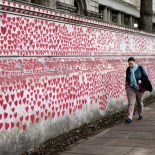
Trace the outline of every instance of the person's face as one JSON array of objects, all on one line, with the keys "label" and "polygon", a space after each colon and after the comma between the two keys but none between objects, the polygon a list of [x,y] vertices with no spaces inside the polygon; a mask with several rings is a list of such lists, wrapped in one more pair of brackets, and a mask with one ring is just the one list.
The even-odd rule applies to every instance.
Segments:
[{"label": "person's face", "polygon": [[129,67],[133,68],[135,66],[135,62],[133,61],[128,61]]}]

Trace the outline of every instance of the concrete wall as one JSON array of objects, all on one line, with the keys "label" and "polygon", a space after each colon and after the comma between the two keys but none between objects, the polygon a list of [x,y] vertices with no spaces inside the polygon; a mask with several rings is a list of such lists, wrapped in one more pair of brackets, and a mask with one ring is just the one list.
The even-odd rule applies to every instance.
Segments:
[{"label": "concrete wall", "polygon": [[140,0],[122,0],[124,1],[131,4],[139,7],[140,5]]},{"label": "concrete wall", "polygon": [[74,5],[73,1],[75,0],[60,0],[58,1],[66,4],[73,5]]},{"label": "concrete wall", "polygon": [[98,0],[93,0],[95,1],[90,0],[86,0],[87,6],[88,11],[90,11],[94,12],[99,13],[99,8],[98,10],[99,7]]},{"label": "concrete wall", "polygon": [[139,11],[140,10],[136,9],[136,7],[128,4],[128,5],[125,3],[120,2],[122,1],[110,0],[106,1],[108,0],[98,0],[99,3],[104,5],[109,6],[109,7],[119,11],[121,11],[128,14],[134,15],[135,17],[139,17],[140,15],[139,16]]},{"label": "concrete wall", "polygon": [[[124,0],[124,1],[129,3],[138,7],[140,7],[140,0]],[[155,13],[155,0],[151,0],[153,1],[153,10]]]},{"label": "concrete wall", "polygon": [[108,24],[74,16],[49,11],[0,0],[0,85],[0,155],[12,155],[19,154],[34,147],[50,138],[55,137],[74,128],[78,127],[83,124],[103,117],[110,112],[115,112],[127,106],[126,94],[124,86],[125,71],[127,66],[127,58],[131,55],[136,57],[138,63],[144,65],[152,82],[155,87],[155,40],[153,35],[134,30]]},{"label": "concrete wall", "polygon": [[[116,0],[118,1],[114,0],[93,0],[95,1],[89,0],[84,0],[86,1],[87,9],[88,12],[94,13],[98,14],[99,12],[99,4],[104,5],[115,10],[117,10],[124,13],[131,15],[135,17],[140,18],[140,0]],[[74,6],[74,0],[60,0],[58,1],[69,5]],[[155,12],[155,0],[153,0],[153,9]],[[155,15],[153,15],[153,23],[155,23]],[[123,2],[128,2],[126,3]]]}]

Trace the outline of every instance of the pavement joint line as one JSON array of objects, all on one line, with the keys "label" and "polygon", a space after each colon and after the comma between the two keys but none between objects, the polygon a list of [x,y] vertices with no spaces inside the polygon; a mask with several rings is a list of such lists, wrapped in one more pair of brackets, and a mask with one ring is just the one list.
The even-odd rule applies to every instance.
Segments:
[{"label": "pavement joint line", "polygon": [[[89,154],[87,154],[83,153],[85,154],[81,153],[70,152],[64,151],[66,152],[62,152],[66,154],[67,153],[71,154],[72,155],[91,155]],[[96,155],[97,154],[90,154],[92,155]]]},{"label": "pavement joint line", "polygon": [[[139,126],[143,126],[141,127],[145,126],[148,126],[148,123],[147,125],[141,125],[135,124],[129,127]],[[154,125],[150,124],[149,125],[150,126],[154,127],[155,125],[154,123]],[[122,126],[120,127],[124,127],[126,126]]]},{"label": "pavement joint line", "polygon": [[132,149],[128,151],[127,154],[123,154],[126,155],[127,155],[135,149],[134,147],[132,148],[130,148]]},{"label": "pavement joint line", "polygon": [[155,113],[153,113],[151,114],[144,114],[144,116],[151,116],[152,114],[155,114]]},{"label": "pavement joint line", "polygon": [[65,152],[70,154],[68,155],[103,155],[101,154],[92,154],[80,153],[68,152]]},{"label": "pavement joint line", "polygon": [[[122,138],[109,137],[96,137],[92,139],[107,139],[105,138],[109,139],[113,138],[114,139],[131,139],[140,140],[138,139],[145,140],[151,140],[153,139],[147,139],[135,138],[124,138],[120,137]],[[90,140],[92,140],[91,138]],[[153,141],[154,140],[155,140],[154,138]],[[82,143],[81,142],[81,144],[82,144]]]},{"label": "pavement joint line", "polygon": [[[150,148],[148,149],[153,148],[155,147],[153,145],[152,147],[146,146],[135,146],[137,145],[133,146],[129,146],[119,145],[105,145],[102,147],[107,146],[112,146],[119,147],[123,147],[136,148],[142,148],[140,147],[146,148]],[[100,146],[102,146],[101,144]]]},{"label": "pavement joint line", "polygon": [[[145,126],[149,126],[147,125],[154,127],[155,125],[154,123],[154,125],[150,124],[144,125],[137,125],[135,124],[130,127],[133,127],[138,126],[142,127]],[[126,126],[122,126],[120,127],[124,127]]]},{"label": "pavement joint line", "polygon": [[[155,137],[154,139],[150,139],[138,138],[132,138],[128,137],[128,138],[117,137],[113,137],[107,136],[109,137],[94,137],[97,138],[102,139],[107,138],[112,139],[110,138],[117,139],[128,139],[141,140],[155,140]],[[81,142],[81,144],[82,144],[82,143]]]},{"label": "pavement joint line", "polygon": [[[128,131],[135,132],[140,132],[135,130],[111,130],[114,131],[121,131],[119,132],[123,131],[130,132]],[[141,132],[148,132],[148,133],[153,132],[155,131],[153,130],[149,131],[141,131]]]},{"label": "pavement joint line", "polygon": [[[107,145],[106,144],[102,145],[96,144],[97,145],[93,144],[83,144],[83,146],[94,146],[107,147],[113,146],[114,147],[122,147],[135,148],[142,148],[140,147],[147,148],[154,148],[154,146],[151,147],[147,146],[138,146],[134,145],[134,146],[120,145],[109,145],[111,144]],[[73,150],[68,151],[70,150],[64,152],[70,152]],[[73,152],[72,151],[72,153],[73,153]],[[90,154],[89,153],[89,155],[90,155]]]},{"label": "pavement joint line", "polygon": [[[137,124],[132,125],[130,126],[129,124],[128,126],[132,127],[139,126],[141,127],[148,126],[148,123],[147,125],[143,124],[139,125]],[[154,127],[155,125],[153,125],[149,124],[149,128],[150,126]],[[127,127],[125,126],[120,126],[123,127]],[[115,126],[114,130],[116,128]],[[117,127],[119,127],[118,125]]]},{"label": "pavement joint line", "polygon": [[143,122],[148,121],[155,121],[155,119],[146,118],[146,117],[142,120],[137,120],[139,119],[135,120],[132,121],[136,122],[142,122],[145,121]]}]

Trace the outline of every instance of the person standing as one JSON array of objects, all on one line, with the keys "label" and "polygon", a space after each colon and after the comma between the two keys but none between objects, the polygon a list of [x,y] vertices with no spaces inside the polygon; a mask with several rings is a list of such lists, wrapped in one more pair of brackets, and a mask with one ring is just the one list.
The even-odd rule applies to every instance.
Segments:
[{"label": "person standing", "polygon": [[128,101],[128,111],[127,118],[125,120],[126,123],[131,123],[132,121],[134,109],[136,103],[137,101],[138,115],[139,115],[138,120],[142,120],[143,118],[143,99],[145,90],[142,86],[142,77],[146,79],[148,79],[148,78],[147,74],[145,70],[142,66],[138,66],[135,61],[135,59],[134,57],[130,57],[128,60],[128,64],[129,66],[126,70],[126,89]]}]

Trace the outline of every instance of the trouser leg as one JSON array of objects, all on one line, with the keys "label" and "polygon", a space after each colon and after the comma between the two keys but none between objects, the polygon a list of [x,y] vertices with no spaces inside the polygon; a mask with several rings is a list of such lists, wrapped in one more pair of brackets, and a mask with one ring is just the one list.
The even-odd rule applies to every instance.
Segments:
[{"label": "trouser leg", "polygon": [[144,93],[137,91],[136,94],[137,107],[138,111],[138,115],[141,116],[143,115],[143,111],[144,107],[143,103]]},{"label": "trouser leg", "polygon": [[136,94],[135,89],[134,89],[130,87],[128,87],[126,91],[127,91],[128,105],[128,119],[129,117],[132,121],[133,116],[134,108],[136,100]]}]

